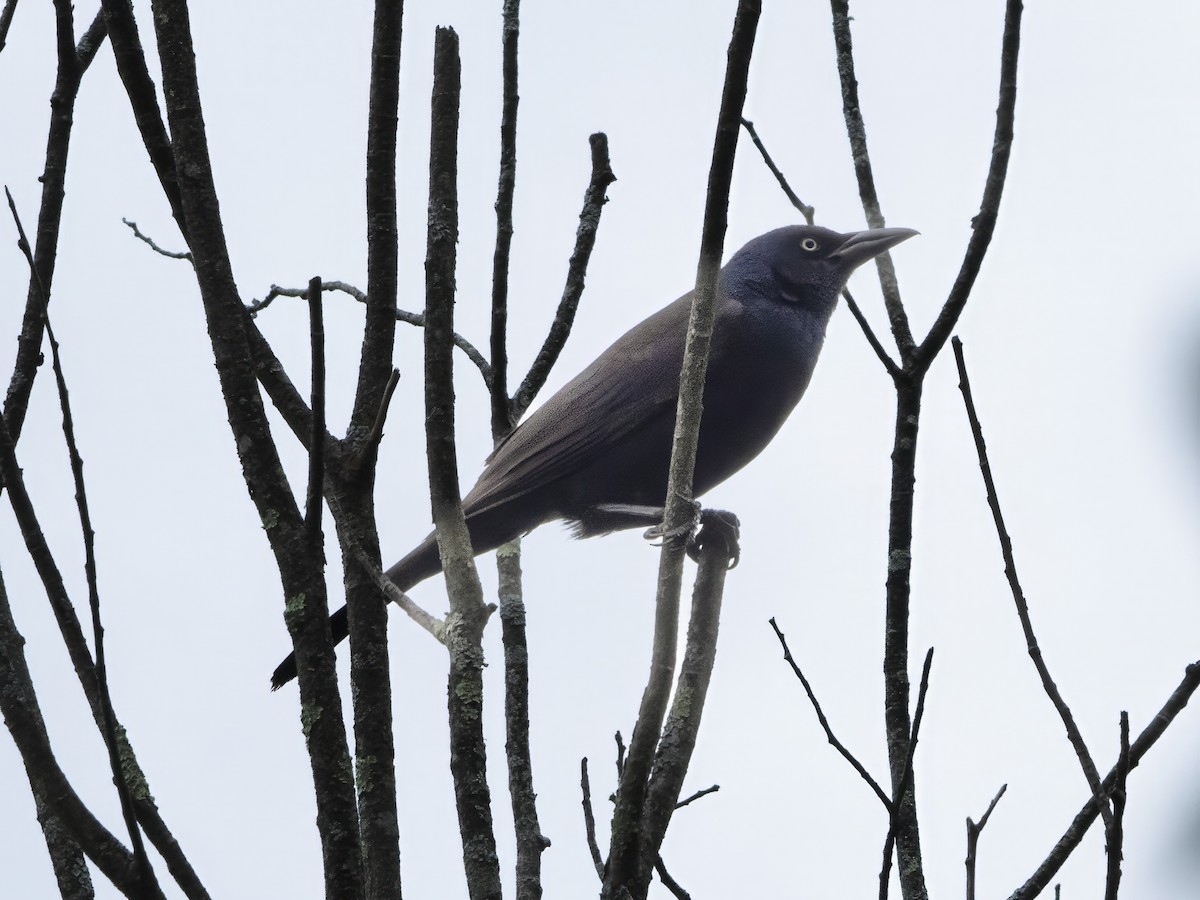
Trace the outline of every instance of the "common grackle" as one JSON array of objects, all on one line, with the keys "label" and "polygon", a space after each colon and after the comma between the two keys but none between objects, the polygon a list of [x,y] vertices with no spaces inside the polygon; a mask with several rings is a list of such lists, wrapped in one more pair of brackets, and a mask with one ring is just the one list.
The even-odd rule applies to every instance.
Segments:
[{"label": "common grackle", "polygon": [[[590,537],[621,529],[659,524],[662,519],[684,344],[692,297],[691,291],[631,329],[532,414],[495,450],[463,504],[475,554],[486,552],[551,520],[566,520],[576,537]],[[841,234],[819,227],[792,225],[763,234],[743,246],[721,270],[694,480],[696,497],[731,476],[765,448],[801,398],[809,382],[838,296],[855,268],[918,232],[900,227]],[[436,540],[433,534],[386,572],[403,591],[441,570]],[[294,656],[289,656],[272,675],[274,689],[296,676]],[[345,606],[330,617],[335,644],[348,635]]]}]

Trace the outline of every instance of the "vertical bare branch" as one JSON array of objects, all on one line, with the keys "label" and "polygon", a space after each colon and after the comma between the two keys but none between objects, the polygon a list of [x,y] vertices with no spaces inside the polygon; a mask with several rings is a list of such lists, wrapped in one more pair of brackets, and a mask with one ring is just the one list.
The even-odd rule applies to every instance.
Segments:
[{"label": "vertical bare branch", "polygon": [[693,597],[684,657],[674,691],[673,700],[654,759],[653,776],[648,784],[640,832],[637,888],[642,891],[650,878],[650,872],[660,860],[660,849],[673,813],[677,807],[683,783],[697,740],[704,705],[714,666],[724,583],[734,548],[720,540],[706,542],[701,551]]},{"label": "vertical bare branch", "polygon": [[595,821],[591,798],[590,780],[588,770],[588,761],[585,756],[581,761],[581,783],[582,805],[585,824],[585,832],[587,842],[597,876],[602,882],[604,878],[605,866],[596,837]]},{"label": "vertical bare branch", "polygon": [[100,726],[134,857],[139,869],[138,878],[144,885],[156,885],[156,879],[144,846],[128,784],[121,769],[115,719],[108,687],[103,627],[101,621],[94,536],[83,473],[83,463],[75,436],[74,423],[59,347],[50,321],[48,299],[35,265],[33,255],[12,196],[6,186],[5,194],[19,236],[18,245],[29,266],[32,280],[42,301],[45,334],[50,346],[52,365],[62,416],[62,425],[71,468],[85,554],[85,574],[88,587],[95,653],[95,670],[99,704]]},{"label": "vertical bare branch", "polygon": [[499,899],[501,892],[498,861],[492,820],[490,792],[486,778],[486,751],[482,727],[482,670],[484,663],[481,636],[491,609],[485,606],[461,503],[455,442],[452,340],[457,230],[457,146],[460,91],[460,64],[457,34],[450,28],[438,28],[435,39],[426,269],[425,352],[427,453],[433,517],[451,608],[446,623],[446,643],[450,654],[449,703],[451,762],[468,890],[472,900]]},{"label": "vertical bare branch", "polygon": [[975,900],[976,892],[976,868],[978,840],[992,813],[1008,788],[1005,783],[993,798],[977,824],[969,816],[966,820],[967,844],[967,853],[965,861],[966,875],[966,900]]},{"label": "vertical bare branch", "polygon": [[[850,26],[849,0],[831,0],[837,67],[841,85],[843,111],[862,205],[870,228],[885,227],[885,221],[875,185],[868,149],[862,112],[859,99]],[[889,252],[875,257],[885,304],[902,362],[907,363],[916,350],[907,316],[901,302],[893,264]]]},{"label": "vertical bare branch", "polygon": [[532,759],[530,747],[529,684],[529,664],[520,563],[520,539],[502,545],[497,551],[499,610],[504,651],[506,747],[509,787],[516,839],[516,895],[519,900],[536,900],[541,897],[541,854],[551,843],[541,832],[532,773]]},{"label": "vertical bare branch", "polygon": [[51,97],[51,112],[43,171],[40,177],[42,192],[33,251],[36,274],[41,283],[40,290],[32,275],[26,293],[26,301],[13,370],[5,398],[3,413],[14,442],[19,440],[33,383],[41,361],[44,297],[51,296],[65,193],[66,171],[75,104],[78,93],[82,71],[74,41],[73,15],[70,0],[55,0],[57,64],[56,80]]},{"label": "vertical bare branch", "polygon": [[309,281],[308,304],[310,329],[311,379],[311,430],[308,451],[309,463],[304,522],[310,552],[324,557],[322,537],[323,488],[325,477],[325,387],[326,379],[322,293],[320,276]]},{"label": "vertical bare branch", "polygon": [[1120,748],[1116,770],[1116,778],[1112,793],[1113,813],[1112,823],[1108,826],[1106,836],[1106,847],[1107,867],[1105,900],[1117,900],[1122,871],[1121,866],[1123,858],[1123,820],[1126,803],[1126,787],[1130,764],[1129,720],[1126,710],[1120,713]]},{"label": "vertical bare branch", "polygon": [[[336,491],[340,497],[336,514],[340,542],[358,547],[376,569],[381,563],[378,538],[374,523],[374,475],[383,417],[394,381],[392,364],[397,306],[398,249],[396,155],[403,16],[403,0],[377,0],[374,11],[366,159],[367,275],[366,311],[357,385],[348,438],[353,450],[349,463],[339,474]],[[380,900],[399,900],[402,891],[391,684],[387,648],[387,607],[370,574],[343,553],[351,659],[352,702],[354,710],[355,764],[365,894]]]},{"label": "vertical bare branch", "polygon": [[504,0],[502,16],[502,109],[500,161],[496,204],[497,230],[494,254],[491,315],[491,362],[493,375],[490,386],[492,434],[497,441],[505,437],[515,424],[507,391],[507,351],[508,281],[511,245],[513,234],[513,208],[516,168],[516,133],[519,98],[518,77],[519,0]]},{"label": "vertical bare branch", "polygon": [[[686,340],[667,491],[664,532],[678,532],[692,517],[692,481],[702,408],[702,395],[714,320],[717,283],[728,216],[729,191],[750,64],[761,6],[759,0],[740,0],[733,27],[706,198],[706,208],[696,282]],[[624,891],[631,891],[636,900],[644,896],[649,876],[640,871],[642,830],[646,792],[670,692],[675,663],[684,549],[684,541],[677,537],[664,539],[658,578],[653,645],[650,673],[618,790],[603,897],[614,900]]]},{"label": "vertical bare branch", "polygon": [[327,894],[353,900],[363,895],[357,807],[341,704],[336,681],[323,565],[310,555],[302,517],[285,477],[263,405],[246,331],[249,321],[234,282],[211,166],[197,78],[188,9],[185,0],[153,0],[153,15],[163,72],[163,83],[182,207],[221,389],[247,489],[260,515],[280,572],[286,598],[285,619],[296,647],[304,723],[317,801],[317,823],[322,842]]}]

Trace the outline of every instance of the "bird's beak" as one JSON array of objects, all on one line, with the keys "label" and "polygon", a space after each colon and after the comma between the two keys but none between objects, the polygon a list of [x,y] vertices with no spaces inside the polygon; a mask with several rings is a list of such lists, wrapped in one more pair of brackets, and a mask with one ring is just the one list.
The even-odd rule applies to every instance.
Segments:
[{"label": "bird's beak", "polygon": [[834,258],[844,260],[852,270],[903,241],[918,234],[916,230],[905,228],[882,228],[861,231],[847,235],[843,243],[830,255]]}]

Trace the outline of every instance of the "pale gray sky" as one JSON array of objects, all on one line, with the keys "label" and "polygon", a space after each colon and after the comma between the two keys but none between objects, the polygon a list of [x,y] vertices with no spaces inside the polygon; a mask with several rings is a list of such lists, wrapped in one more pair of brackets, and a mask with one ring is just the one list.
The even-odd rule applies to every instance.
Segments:
[{"label": "pale gray sky", "polygon": [[[1200,652],[1196,398],[1184,381],[1200,341],[1196,209],[1200,204],[1196,6],[1178,1],[1143,11],[1109,2],[1026,5],[1014,154],[994,244],[960,326],[1006,514],[1044,653],[1102,769],[1115,759],[1120,709],[1140,732]],[[119,220],[131,217],[167,247],[180,245],[105,46],[86,78],[78,106],[54,304],[96,524],[113,695],[164,815],[215,897],[321,896],[314,805],[293,687],[271,695],[267,676],[287,648],[278,578],[236,465],[191,270],[136,243]],[[873,897],[886,821],[877,801],[827,745],[766,624],[776,615],[840,736],[881,780],[885,774],[880,670],[892,389],[855,323],[837,312],[810,392],[770,449],[706,499],[742,517],[744,560],[729,579],[717,671],[687,789],[722,786],[673,822],[663,857],[694,897]],[[561,289],[588,170],[588,133],[607,131],[615,174],[575,332],[550,387],[563,383],[628,326],[691,287],[733,2],[581,5],[528,1],[522,6],[521,103],[512,296],[512,363],[521,372],[540,343]],[[1010,785],[981,842],[980,896],[1005,896],[1031,873],[1085,799],[1087,786],[1023,649],[948,352],[930,372],[921,437],[913,585],[913,676],[926,646],[938,648],[916,769],[931,893],[962,893],[963,821]],[[236,275],[246,300],[318,274],[365,285],[363,174],[371,5],[208,1],[192,10],[206,118]],[[955,278],[992,146],[1002,2],[854,3],[858,80],[887,223],[923,232],[893,253],[915,332],[923,335]],[[535,774],[543,828],[555,844],[544,856],[547,897],[590,896],[596,889],[578,805],[578,758],[588,756],[603,829],[613,772],[613,731],[630,732],[646,672],[656,555],[634,532],[577,544],[551,525],[526,540]],[[430,60],[435,25],[456,27],[464,53],[458,329],[486,346],[499,116],[499,2],[408,3],[404,31],[400,135],[401,306],[422,306]],[[843,127],[826,3],[765,3],[746,110],[819,222],[844,231],[864,226]],[[405,894],[416,898],[465,896],[446,750],[444,650],[397,614],[392,630]],[[1200,712],[1188,711],[1130,779],[1124,895],[1165,900],[1196,897],[1200,871],[1178,866],[1197,846]],[[72,781],[113,829],[120,828],[110,777],[50,616],[5,504],[0,516],[0,559],[58,754]],[[0,62],[0,176],[33,222],[53,75],[51,5],[21,3]],[[378,493],[384,556],[398,558],[427,531],[419,333],[402,328],[395,360],[403,375],[381,456]],[[81,549],[51,381],[42,373],[19,452],[49,537],[82,603]],[[0,737],[0,867],[5,897],[47,897],[55,890],[19,757]],[[736,167],[727,249],[797,217],[746,140]],[[328,306],[331,423],[344,422],[353,386],[362,310],[334,296]],[[468,486],[489,449],[486,397],[476,372],[460,358],[460,459]],[[490,741],[505,877],[511,882],[498,634],[490,631]],[[0,329],[9,366],[27,278],[8,225],[0,225]],[[281,301],[260,320],[299,383],[307,370],[306,318],[299,303]],[[1104,844],[1096,831],[1061,874],[1065,898],[1100,895]],[[870,268],[851,284],[879,331],[886,322]],[[281,427],[290,474],[302,485],[305,460]],[[433,612],[446,606],[438,579],[414,593]],[[153,43],[147,3],[137,5],[145,41]]]}]

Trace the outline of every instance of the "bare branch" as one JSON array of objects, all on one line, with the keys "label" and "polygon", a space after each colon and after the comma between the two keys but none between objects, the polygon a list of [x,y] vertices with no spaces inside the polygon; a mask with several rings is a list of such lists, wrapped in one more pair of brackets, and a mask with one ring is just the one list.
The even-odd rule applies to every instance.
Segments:
[{"label": "bare branch", "polygon": [[[194,266],[193,254],[189,251],[170,251],[163,248],[151,238],[143,233],[135,222],[123,217],[122,222],[131,229],[135,237],[147,244],[153,251],[168,258],[187,261]],[[297,296],[305,296],[303,288]]]},{"label": "bare branch", "polygon": [[1003,192],[1013,139],[1021,23],[1023,0],[1007,0],[1004,30],[1002,41],[999,97],[991,159],[979,212],[972,220],[972,232],[958,276],[942,309],[926,337],[914,354],[913,362],[918,369],[926,370],[944,345],[965,306],[991,241]]},{"label": "bare branch", "polygon": [[[667,490],[664,533],[675,532],[693,516],[692,485],[702,406],[701,402],[711,340],[718,278],[728,217],[729,192],[750,65],[761,7],[759,0],[739,0],[731,38],[706,197],[706,207],[696,281],[685,346]],[[616,900],[621,890],[644,894],[667,822],[660,818],[652,831],[644,827],[651,769],[660,755],[656,752],[669,697],[675,662],[685,541],[677,537],[664,540],[660,561],[650,673],[640,706],[629,753],[621,778],[613,819],[610,852],[602,898]],[[715,595],[719,598],[724,575],[713,573]],[[676,785],[666,815],[679,797]]]},{"label": "bare branch", "polygon": [[595,819],[591,799],[590,779],[588,773],[588,762],[585,756],[581,761],[581,789],[586,838],[598,879],[604,880],[605,864],[600,851],[596,836]]},{"label": "bare branch", "polygon": [[[1066,860],[1079,844],[1098,815],[1098,805],[1094,796],[1086,802],[1045,860],[1025,883],[1011,894],[1009,900],[1031,900],[1047,887]],[[1184,708],[1200,686],[1200,660],[1188,665],[1183,678],[1162,707],[1146,726],[1129,748],[1127,771],[1132,771]],[[1105,777],[1103,787],[1106,794],[1115,788],[1122,768],[1119,763]]]},{"label": "bare branch", "polygon": [[518,421],[539,393],[566,343],[584,288],[587,268],[594,245],[603,206],[607,201],[606,188],[617,179],[610,167],[607,138],[602,132],[590,136],[592,171],[580,216],[575,245],[569,262],[567,278],[559,305],[547,336],[533,363],[512,400],[511,421]]},{"label": "bare branch", "polygon": [[454,400],[451,335],[453,330],[456,248],[458,234],[457,151],[461,75],[458,38],[453,28],[439,27],[435,37],[426,267],[425,390],[427,452],[433,519],[452,612],[447,616],[446,643],[451,660],[448,687],[451,766],[468,891],[471,900],[500,897],[501,887],[489,788],[486,777],[486,750],[483,733],[482,633],[491,609],[485,606],[461,501],[454,429]]},{"label": "bare branch", "polygon": [[678,900],[691,900],[691,895],[669,874],[660,855],[655,862],[655,870],[659,877],[664,887]]},{"label": "bare branch", "polygon": [[1100,807],[1107,829],[1112,827],[1112,811],[1102,787],[1098,771],[1069,707],[1052,679],[1033,630],[1028,606],[1017,574],[1012,543],[1004,521],[980,423],[977,414],[967,373],[961,340],[955,337],[952,344],[960,380],[959,385],[962,394],[995,527],[1000,544],[1005,565],[1005,572],[1026,641],[1028,653],[1036,669],[1046,694],[1053,704],[1061,719],[1089,786]]},{"label": "bare branch", "polygon": [[677,810],[687,806],[703,797],[720,790],[720,786],[715,784],[707,788],[697,791],[688,797],[676,803],[675,808]]},{"label": "bare branch", "polygon": [[1120,882],[1122,874],[1121,865],[1123,858],[1123,820],[1126,803],[1126,784],[1130,766],[1129,720],[1127,711],[1122,711],[1120,715],[1120,746],[1116,772],[1116,781],[1111,795],[1113,806],[1113,822],[1107,829],[1106,840],[1107,874],[1106,879],[1105,900],[1117,900]]},{"label": "bare branch", "polygon": [[881,900],[886,900],[890,879],[891,860],[901,822],[900,813],[906,802],[912,802],[913,763],[925,706],[934,649],[930,647],[924,660],[911,734],[906,742],[907,754],[900,777],[893,788],[895,792],[889,810],[889,829],[886,836],[879,879]]},{"label": "bare branch", "polygon": [[18,246],[25,257],[30,270],[30,276],[42,300],[45,333],[51,349],[52,366],[62,415],[62,425],[71,468],[85,554],[85,571],[88,588],[95,654],[95,677],[98,690],[100,730],[103,736],[116,789],[138,872],[137,877],[146,890],[158,890],[157,881],[139,830],[129,785],[122,771],[115,718],[108,686],[103,627],[101,621],[95,551],[95,534],[92,526],[83,473],[83,462],[78,449],[69,396],[58,343],[51,324],[47,296],[13,198],[6,186],[5,193],[18,235]]},{"label": "bare branch", "polygon": [[[843,110],[862,206],[870,228],[881,228],[886,224],[878,197],[868,150],[863,117],[859,99],[850,27],[849,0],[831,0],[838,73],[840,78]],[[902,361],[907,362],[916,350],[906,312],[901,302],[893,264],[889,253],[882,253],[876,260],[885,305]]]},{"label": "bare branch", "polygon": [[[452,343],[463,351],[480,372],[486,384],[490,384],[493,369],[477,348],[462,336],[456,332],[452,334]],[[245,308],[252,316],[269,306],[277,297],[305,297],[307,288],[289,288],[272,285],[262,300],[254,300]],[[368,300],[368,295],[351,284],[335,280],[323,282],[323,291],[335,291],[347,294],[359,302],[366,304]],[[425,315],[401,310],[394,310],[395,320],[418,327],[425,327]]]},{"label": "bare branch", "polygon": [[324,447],[325,423],[325,386],[326,378],[321,278],[315,277],[310,280],[307,295],[310,325],[311,379],[311,397],[312,423],[308,450],[309,462],[304,521],[310,552],[323,557],[322,522],[325,463]]},{"label": "bare branch", "polygon": [[815,208],[804,203],[794,192],[783,174],[776,165],[760,138],[753,123],[742,116],[741,123],[751,138],[755,146],[759,151],[767,167],[777,180],[781,188],[791,203],[801,214],[809,225],[814,225]]},{"label": "bare branch", "polygon": [[491,313],[491,360],[493,376],[490,386],[492,435],[495,441],[503,440],[515,425],[508,393],[507,321],[508,317],[508,284],[510,253],[513,234],[513,202],[515,189],[517,112],[519,103],[518,82],[519,0],[505,0],[503,7],[502,46],[502,111],[500,160],[496,204],[497,230],[494,254]]},{"label": "bare branch", "polygon": [[976,892],[976,868],[977,848],[979,837],[986,825],[993,811],[1006,791],[1007,784],[1001,786],[977,824],[969,816],[966,820],[967,846],[967,853],[965,861],[966,875],[966,900],[975,900]]},{"label": "bare branch", "polygon": [[0,12],[0,52],[4,49],[8,32],[10,28],[17,4],[17,0],[6,0],[3,8]]},{"label": "bare branch", "polygon": [[890,815],[893,803],[890,798],[857,758],[840,742],[834,734],[811,686],[793,657],[784,635],[773,616],[769,621],[784,651],[784,657],[803,687],[829,743],[852,767],[873,791]]}]

